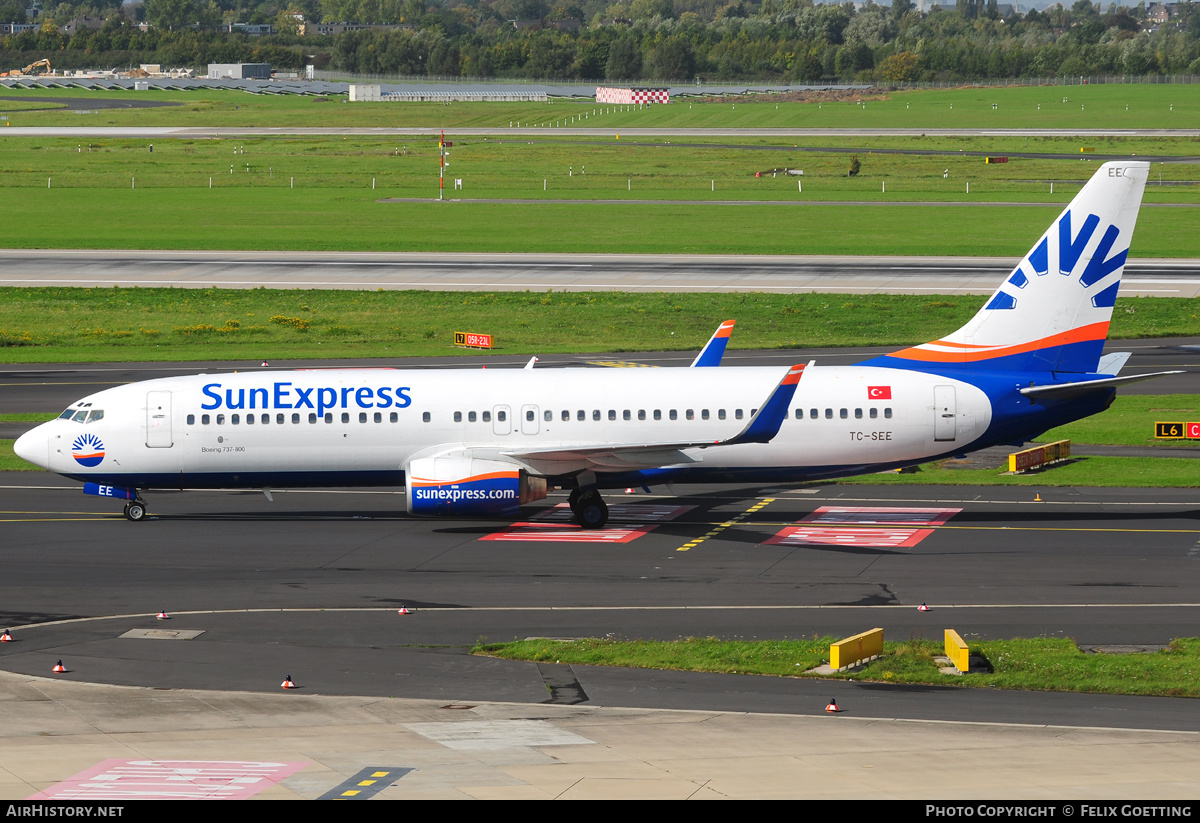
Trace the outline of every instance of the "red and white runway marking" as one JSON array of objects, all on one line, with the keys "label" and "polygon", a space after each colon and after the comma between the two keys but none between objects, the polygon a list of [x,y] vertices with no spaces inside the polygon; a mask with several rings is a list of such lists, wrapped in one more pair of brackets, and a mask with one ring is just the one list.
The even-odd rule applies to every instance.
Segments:
[{"label": "red and white runway marking", "polygon": [[143,799],[190,800],[247,799],[308,765],[304,762],[137,760],[110,759],[32,796],[27,800],[124,800]]},{"label": "red and white runway marking", "polygon": [[[609,506],[609,524],[608,528],[586,530],[571,522],[573,515],[567,503],[561,503],[536,515],[531,521],[515,523],[508,529],[485,536],[479,540],[497,541],[595,543],[627,543],[652,531],[657,524],[675,519],[695,507],[647,503],[618,503]],[[612,521],[632,521],[614,523]]]},{"label": "red and white runway marking", "polygon": [[799,522],[813,524],[786,527],[773,537],[765,541],[763,545],[834,545],[897,548],[911,548],[933,533],[933,528],[916,528],[942,525],[961,510],[960,508],[868,507],[823,506]]}]

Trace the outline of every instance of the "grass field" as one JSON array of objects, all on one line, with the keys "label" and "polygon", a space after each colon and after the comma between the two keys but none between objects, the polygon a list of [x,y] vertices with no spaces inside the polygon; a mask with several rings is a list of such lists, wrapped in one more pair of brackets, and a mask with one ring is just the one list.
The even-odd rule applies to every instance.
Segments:
[{"label": "grass field", "polygon": [[[1150,128],[1195,128],[1200,119],[1200,93],[1195,85],[1152,85],[1023,86],[891,92],[884,95],[869,91],[843,102],[780,103],[765,99],[722,100],[677,98],[669,105],[638,108],[556,99],[546,103],[347,103],[344,96],[323,98],[264,95],[206,89],[193,91],[91,92],[80,90],[0,90],[2,96],[19,98],[38,97],[89,100],[93,95],[141,101],[156,100],[184,105],[146,109],[108,109],[81,116],[68,107],[46,111],[22,111],[12,124],[26,126],[46,125],[341,128],[345,127],[508,128],[510,123],[551,129],[565,125],[596,128],[1044,128],[1069,129]],[[0,101],[0,113],[14,111],[8,101]],[[580,94],[591,95],[594,87],[580,86]]]},{"label": "grass field", "polygon": [[[123,248],[798,254],[1021,255],[1091,175],[1096,163],[1057,159],[1016,159],[1004,165],[985,165],[980,157],[878,153],[903,144],[893,139],[859,154],[862,170],[857,178],[846,177],[849,156],[829,149],[806,152],[775,139],[743,140],[741,145],[458,139],[451,151],[447,196],[510,202],[438,202],[438,148],[429,140],[318,137],[233,140],[167,140],[16,138],[0,139],[0,176],[20,230],[7,233],[2,245],[19,248]],[[1200,232],[1195,230],[1200,199],[1200,164],[1174,163],[1155,167],[1145,201],[1173,207],[1143,208],[1130,252],[1135,257],[1200,257]],[[1154,140],[1109,147],[1125,154],[1192,150],[1191,141]],[[937,150],[998,151],[986,139],[907,141],[940,146]],[[754,174],[784,167],[805,169],[803,178]],[[1037,151],[1066,151],[1076,143],[1059,139],[1037,146]]]},{"label": "grass field", "polygon": [[[907,345],[934,339],[959,327],[978,311],[984,299],[976,296],[781,294],[631,294],[619,292],[463,292],[233,289],[98,288],[6,288],[0,288],[0,362],[90,362],[186,360],[280,360],[313,358],[434,356],[461,352],[452,345],[455,330],[494,334],[497,354],[533,354],[614,351],[699,350],[722,320],[733,318],[739,322],[731,346],[750,349],[837,346]],[[1200,299],[1120,298],[1109,335],[1121,339],[1188,335],[1196,333]]]},{"label": "grass field", "polygon": [[942,655],[941,643],[917,638],[899,642],[885,642],[884,656],[853,672],[819,675],[808,671],[829,661],[829,643],[837,638],[825,637],[808,640],[728,641],[715,638],[691,638],[670,642],[589,638],[575,641],[531,640],[492,644],[482,641],[471,650],[476,654],[512,659],[559,663],[691,671],[802,677],[895,683],[1053,691],[1193,697],[1200,696],[1200,638],[1176,639],[1163,651],[1135,654],[1088,654],[1066,639],[1020,639],[971,642],[971,653],[983,656],[993,669],[960,676],[940,673],[936,657]]}]

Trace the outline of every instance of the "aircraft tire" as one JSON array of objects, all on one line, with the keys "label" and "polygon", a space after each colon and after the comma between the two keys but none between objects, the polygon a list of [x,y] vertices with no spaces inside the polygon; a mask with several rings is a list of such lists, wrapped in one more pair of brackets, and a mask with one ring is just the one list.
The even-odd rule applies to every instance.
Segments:
[{"label": "aircraft tire", "polygon": [[143,520],[146,515],[146,508],[144,503],[140,501],[135,501],[126,504],[124,510],[124,516],[129,520],[133,522],[138,522]]},{"label": "aircraft tire", "polygon": [[568,497],[568,504],[572,512],[578,517],[578,505],[582,494],[580,489],[576,488],[571,491]]},{"label": "aircraft tire", "polygon": [[608,508],[598,492],[590,491],[581,495],[576,510],[577,520],[583,529],[600,529],[606,525],[608,517]]}]

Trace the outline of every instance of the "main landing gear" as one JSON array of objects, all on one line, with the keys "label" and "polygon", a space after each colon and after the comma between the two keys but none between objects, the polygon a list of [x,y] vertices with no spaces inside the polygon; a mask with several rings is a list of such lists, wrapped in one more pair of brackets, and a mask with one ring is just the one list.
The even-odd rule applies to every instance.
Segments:
[{"label": "main landing gear", "polygon": [[608,517],[608,508],[596,488],[582,490],[576,489],[569,494],[568,502],[577,522],[585,529],[600,529],[606,525]]},{"label": "main landing gear", "polygon": [[146,503],[139,498],[127,503],[124,508],[124,516],[129,520],[133,522],[138,522],[143,520],[147,514]]}]

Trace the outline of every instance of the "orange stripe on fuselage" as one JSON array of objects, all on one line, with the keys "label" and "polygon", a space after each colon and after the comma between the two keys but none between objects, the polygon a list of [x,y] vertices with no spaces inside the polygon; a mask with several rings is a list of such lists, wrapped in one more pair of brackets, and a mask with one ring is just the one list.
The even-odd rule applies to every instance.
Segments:
[{"label": "orange stripe on fuselage", "polygon": [[990,349],[985,351],[945,352],[931,351],[918,347],[914,347],[896,352],[890,355],[897,358],[933,362],[971,362],[999,358],[1042,349],[1082,342],[1106,339],[1109,322],[1103,322],[1088,325],[1027,343]]},{"label": "orange stripe on fuselage", "polygon": [[478,475],[460,479],[450,480],[440,480],[411,477],[413,484],[432,485],[461,484],[501,478],[509,479],[518,474],[518,469],[514,468],[511,472],[496,472]]}]

